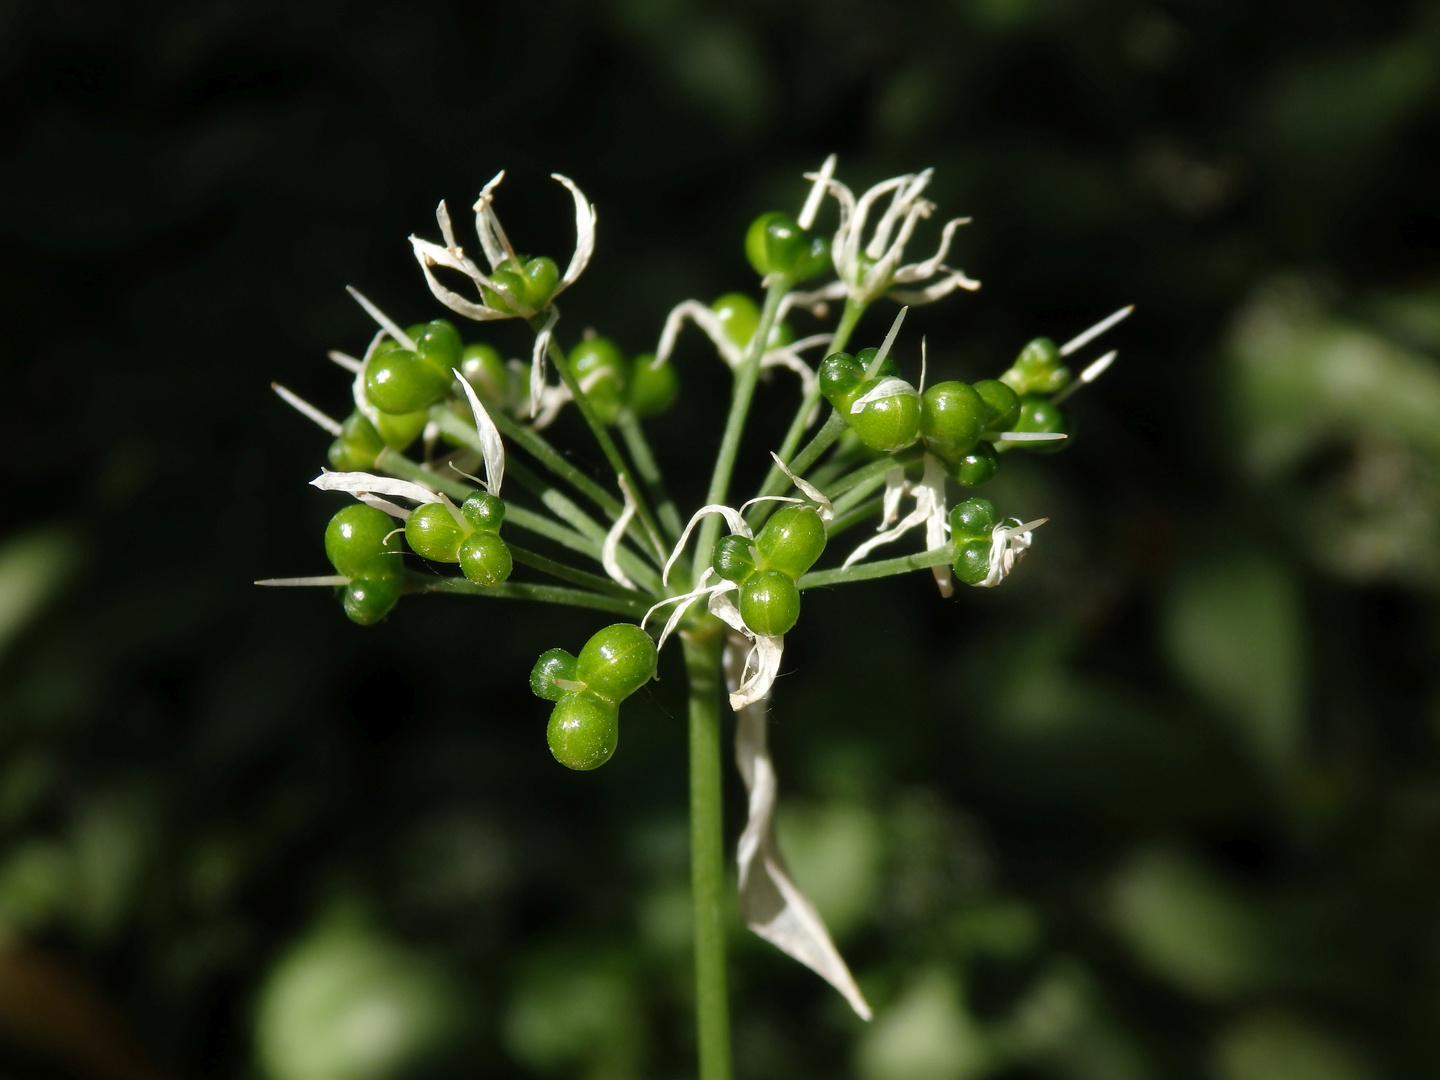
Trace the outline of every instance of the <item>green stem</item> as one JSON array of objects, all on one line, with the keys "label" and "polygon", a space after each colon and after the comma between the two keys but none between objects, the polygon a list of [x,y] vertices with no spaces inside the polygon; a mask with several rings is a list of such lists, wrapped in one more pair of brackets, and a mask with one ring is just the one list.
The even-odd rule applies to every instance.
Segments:
[{"label": "green stem", "polygon": [[[788,290],[788,281],[783,278],[775,281],[768,287],[758,326],[750,341],[744,361],[734,380],[731,405],[714,468],[706,500],[706,504],[725,504],[736,458],[758,377],[761,359],[781,301]],[[720,518],[712,515],[702,524],[692,572],[692,579],[697,580],[710,560],[721,522]]]},{"label": "green stem", "polygon": [[535,569],[564,581],[630,602],[650,604],[649,599],[643,594],[625,587],[608,578],[593,574],[551,559],[541,554],[518,547],[512,543],[507,545],[515,563]]},{"label": "green stem", "polygon": [[614,471],[628,485],[637,505],[637,517],[642,524],[655,553],[662,563],[668,554],[654,518],[634,477],[604,423],[600,420],[575,376],[568,359],[552,333],[549,339],[548,354],[565,384],[570,390],[576,405],[598,442],[604,455]]},{"label": "green stem", "polygon": [[861,504],[852,509],[837,513],[837,515],[827,527],[827,538],[833,538],[883,509],[883,497],[877,497]]},{"label": "green stem", "polygon": [[891,467],[908,465],[920,460],[923,456],[923,447],[917,445],[868,463],[856,470],[824,487],[825,494],[833,501],[852,489],[858,487],[877,476],[884,477]]},{"label": "green stem", "polygon": [[[545,439],[532,429],[520,424],[497,408],[489,414],[500,432],[532,455],[539,463],[587,497],[614,520],[621,513],[622,503],[565,458]],[[481,449],[474,425],[463,420],[443,404],[431,409],[430,418],[442,433],[476,451]]]},{"label": "green stem", "polygon": [[951,545],[947,544],[944,548],[876,562],[865,562],[846,568],[840,568],[809,573],[801,577],[797,583],[800,590],[812,588],[846,584],[907,573],[913,570],[932,567],[951,562],[955,556]]},{"label": "green stem", "polygon": [[[809,417],[820,401],[821,396],[818,383],[805,397],[790,426],[778,452],[779,457],[788,464],[805,431]],[[867,306],[847,299],[839,322],[827,350],[827,355],[843,351]],[[772,466],[758,494],[767,495],[781,494],[787,481],[778,468]],[[799,475],[804,471],[791,465],[792,471]]]},{"label": "green stem", "polygon": [[676,507],[669,495],[655,457],[638,419],[628,408],[620,413],[617,423],[631,456],[651,498],[655,501],[660,521],[671,541],[678,540],[681,530],[681,525]]},{"label": "green stem", "polygon": [[631,617],[644,613],[645,605],[636,601],[628,601],[583,590],[551,585],[509,582],[494,586],[479,586],[464,578],[446,577],[422,579],[417,575],[408,580],[414,582],[425,582],[406,586],[406,593],[445,593],[537,601],[609,612]]},{"label": "green stem", "polygon": [[720,703],[723,633],[701,631],[701,636],[683,635],[689,690],[690,808],[691,828],[692,894],[694,909],[696,999],[700,1080],[730,1080],[731,1060],[725,938],[726,894],[723,841]]}]

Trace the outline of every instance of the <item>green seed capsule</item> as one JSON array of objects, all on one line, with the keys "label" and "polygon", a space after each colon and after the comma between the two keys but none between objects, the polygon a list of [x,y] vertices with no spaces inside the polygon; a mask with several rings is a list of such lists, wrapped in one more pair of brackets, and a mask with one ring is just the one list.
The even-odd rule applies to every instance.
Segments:
[{"label": "green seed capsule", "polygon": [[543,309],[554,294],[560,278],[558,269],[553,260],[543,256],[527,260],[505,260],[488,276],[494,288],[482,288],[482,294],[487,305],[497,310],[527,317]]},{"label": "green seed capsule", "polygon": [[776,272],[787,274],[808,257],[808,244],[806,235],[793,218],[784,212],[774,211],[759,216],[753,221],[746,234],[745,243],[746,255],[755,271],[763,277]]},{"label": "green seed capsule", "polygon": [[717,541],[712,558],[712,568],[724,579],[737,582],[743,581],[756,570],[752,549],[754,542],[748,538],[735,533],[721,538]]},{"label": "green seed capsule", "polygon": [[797,283],[807,281],[828,271],[832,266],[831,242],[828,237],[821,235],[810,238],[803,257],[798,259],[791,275],[792,282]]},{"label": "green seed capsule", "polygon": [[374,467],[376,455],[387,445],[376,429],[361,413],[354,412],[343,422],[341,435],[332,443],[327,456],[330,466],[338,471],[368,471]]},{"label": "green seed capsule", "polygon": [[780,570],[765,570],[756,572],[741,585],[739,607],[744,624],[757,634],[772,636],[784,635],[796,624],[800,610],[800,595],[794,579]]},{"label": "green seed capsule", "polygon": [[608,761],[614,753],[618,742],[618,707],[587,690],[565,694],[552,710],[547,729],[547,743],[556,760],[571,770],[584,771],[596,768]]},{"label": "green seed capsule", "polygon": [[404,450],[420,435],[428,421],[428,411],[423,409],[412,413],[393,414],[378,412],[375,427],[387,446],[399,450]]},{"label": "green seed capsule", "polygon": [[618,623],[602,629],[593,635],[579,653],[576,671],[578,679],[586,684],[595,694],[617,704],[643,686],[654,674],[657,663],[657,654],[654,642],[646,632],[637,625],[629,623]]},{"label": "green seed capsule", "polygon": [[1012,366],[1001,377],[1001,381],[1012,388],[1017,394],[1024,395],[1030,393],[1055,393],[1069,382],[1070,372],[1063,364],[1057,348],[1052,341],[1046,338],[1037,338],[1026,345]]},{"label": "green seed capsule", "polygon": [[[1040,395],[1022,395],[1020,413],[1013,430],[1023,432],[1068,433],[1068,420],[1062,409]],[[1019,448],[1042,453],[1053,453],[1063,449],[1066,444],[1065,439],[1045,442],[1017,444]]]},{"label": "green seed capsule", "polygon": [[625,388],[626,365],[623,355],[617,346],[607,338],[595,336],[583,340],[572,350],[569,359],[578,382],[599,418],[606,424],[613,424],[625,403]]},{"label": "green seed capsule", "polygon": [[987,408],[981,395],[970,385],[955,380],[936,384],[927,389],[922,396],[921,432],[928,448],[943,459],[952,460],[969,453],[976,445],[985,427]]},{"label": "green seed capsule", "polygon": [[963,584],[975,585],[984,580],[989,575],[989,557],[991,544],[989,540],[957,541],[955,550],[956,554],[953,566],[956,575]]},{"label": "green seed capsule", "polygon": [[999,470],[999,458],[991,444],[987,442],[980,442],[968,453],[952,461],[947,461],[946,466],[951,475],[964,487],[977,487],[989,482]]},{"label": "green seed capsule", "polygon": [[789,505],[778,510],[769,518],[756,539],[756,546],[768,569],[780,570],[792,578],[798,578],[810,568],[823,552],[826,542],[826,528],[819,514],[813,507]]},{"label": "green seed capsule", "polygon": [[498,533],[505,516],[505,504],[501,499],[486,492],[477,492],[470,495],[461,506],[462,515],[475,529],[491,533]]},{"label": "green seed capsule", "polygon": [[890,390],[885,396],[865,401],[866,395],[884,385],[885,379],[869,379],[860,386],[858,394],[850,404],[846,420],[850,427],[867,447],[883,453],[898,451],[914,442],[919,435],[921,418],[921,398],[914,388],[898,379],[890,382]]},{"label": "green seed capsule", "polygon": [[459,331],[446,319],[437,319],[411,328],[407,331],[416,343],[416,353],[420,358],[438,369],[448,377],[453,369],[459,366],[462,354],[462,343]]},{"label": "green seed capsule", "polygon": [[377,350],[366,365],[364,374],[366,395],[370,403],[382,413],[403,414],[423,410],[443,397],[451,382],[451,374],[420,358],[417,353],[399,348]]},{"label": "green seed capsule", "polygon": [[557,680],[572,684],[577,683],[576,670],[577,658],[563,649],[553,648],[541,654],[530,673],[530,688],[537,697],[557,703],[567,694],[578,688],[574,686],[559,686]]},{"label": "green seed capsule", "polygon": [[399,576],[353,577],[343,592],[343,608],[348,618],[360,625],[372,625],[385,617],[398,601],[401,590],[401,581]]},{"label": "green seed capsule", "polygon": [[841,352],[829,355],[821,364],[818,373],[819,385],[823,396],[831,405],[843,414],[847,412],[850,404],[858,394],[860,385],[865,381],[865,366],[850,354]]},{"label": "green seed capsule", "polygon": [[1020,400],[1016,392],[1004,383],[994,379],[987,379],[974,383],[974,388],[985,403],[987,411],[985,430],[998,431],[1011,430],[1019,415]]},{"label": "green seed capsule", "polygon": [[678,376],[673,365],[667,362],[657,367],[651,367],[654,360],[653,354],[642,354],[635,358],[629,383],[628,399],[630,408],[637,417],[645,418],[665,412],[674,402],[678,394]]},{"label": "green seed capsule", "polygon": [[973,540],[983,540],[988,543],[992,531],[998,521],[997,510],[989,500],[979,497],[973,497],[956,505],[951,511],[949,520],[953,536],[958,539]]},{"label": "green seed capsule", "polygon": [[513,561],[509,548],[497,534],[478,530],[461,541],[457,554],[457,559],[465,577],[475,584],[485,587],[492,587],[506,581],[513,570]]},{"label": "green seed capsule", "polygon": [[727,293],[713,302],[711,308],[718,318],[724,328],[726,335],[734,345],[743,349],[748,345],[758,329],[760,313],[753,299],[742,293]]},{"label": "green seed capsule", "polygon": [[503,404],[509,396],[511,379],[509,370],[499,352],[491,346],[484,344],[472,344],[465,347],[461,356],[460,371],[485,404]]},{"label": "green seed capsule", "polygon": [[393,518],[378,509],[359,502],[343,508],[332,517],[325,530],[325,547],[327,557],[337,572],[345,577],[356,578],[370,570],[376,559],[383,557],[385,567],[393,560],[393,573],[397,575],[404,569],[399,554],[398,537],[389,535],[398,529]]},{"label": "green seed capsule", "polygon": [[407,543],[414,552],[424,558],[439,562],[454,563],[459,561],[459,547],[469,530],[462,528],[448,506],[437,502],[421,505],[411,512],[406,522],[405,533]]}]

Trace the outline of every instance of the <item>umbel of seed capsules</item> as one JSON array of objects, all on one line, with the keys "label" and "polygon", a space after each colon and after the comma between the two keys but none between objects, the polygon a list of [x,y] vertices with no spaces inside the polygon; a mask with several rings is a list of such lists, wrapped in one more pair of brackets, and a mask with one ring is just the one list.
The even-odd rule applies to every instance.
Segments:
[{"label": "umbel of seed capsules", "polygon": [[781,636],[795,626],[800,610],[800,597],[797,581],[818,559],[826,544],[826,528],[818,512],[813,507],[792,505],[781,508],[770,517],[755,539],[733,533],[718,540],[712,557],[712,567],[721,577],[739,584],[739,609],[745,625],[757,635]]},{"label": "umbel of seed capsules", "polygon": [[617,748],[619,705],[654,676],[657,660],[656,648],[648,633],[635,624],[618,623],[596,632],[576,656],[558,648],[542,653],[531,672],[530,689],[542,699],[554,702],[547,729],[547,742],[555,759],[569,768],[582,771],[596,768],[608,761]]}]

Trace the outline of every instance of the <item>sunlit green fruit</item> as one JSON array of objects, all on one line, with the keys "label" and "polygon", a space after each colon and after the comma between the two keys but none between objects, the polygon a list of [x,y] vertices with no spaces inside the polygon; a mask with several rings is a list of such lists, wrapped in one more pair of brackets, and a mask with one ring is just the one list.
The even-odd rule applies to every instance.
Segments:
[{"label": "sunlit green fruit", "polygon": [[1069,381],[1070,373],[1063,364],[1057,348],[1051,340],[1046,338],[1036,338],[1026,345],[1010,368],[1001,377],[1001,381],[1021,395],[1033,393],[1054,393],[1063,388]]},{"label": "sunlit green fruit", "polygon": [[975,585],[985,580],[989,573],[990,541],[986,540],[961,540],[956,542],[953,570],[961,582],[968,585]]},{"label": "sunlit green fruit", "polygon": [[513,559],[507,544],[495,533],[476,530],[461,542],[457,554],[457,560],[465,577],[472,582],[483,587],[492,587],[500,584],[509,578],[513,568]]},{"label": "sunlit green fruit", "polygon": [[832,262],[831,241],[829,237],[822,235],[808,237],[808,242],[801,257],[797,259],[790,275],[792,282],[797,283],[805,282],[823,274],[831,269]]},{"label": "sunlit green fruit", "polygon": [[459,370],[484,403],[491,404],[506,402],[510,391],[511,376],[505,361],[497,350],[487,344],[470,344],[463,349]]},{"label": "sunlit green fruit", "polygon": [[969,452],[957,458],[945,462],[948,471],[963,487],[978,487],[992,480],[999,468],[999,457],[990,443],[981,441]]},{"label": "sunlit green fruit", "polygon": [[736,533],[719,538],[716,544],[712,558],[712,567],[720,577],[731,581],[740,582],[756,571],[753,550],[754,540]]},{"label": "sunlit green fruit", "polygon": [[578,678],[593,692],[617,704],[643,686],[654,674],[657,662],[656,646],[648,633],[634,623],[617,623],[596,632],[579,652],[576,670]]},{"label": "sunlit green fruit", "polygon": [[543,256],[532,259],[505,260],[488,276],[493,288],[482,288],[482,294],[487,305],[497,310],[527,317],[543,309],[556,291],[560,278],[559,270],[553,260]]},{"label": "sunlit green fruit", "polygon": [[[348,619],[360,625],[371,625],[383,619],[397,603],[401,592],[401,579],[398,575],[386,574],[382,571],[375,576],[358,576],[351,579],[343,592],[343,607]],[[380,556],[370,565],[380,570],[385,559],[392,558],[399,564],[398,556]]]},{"label": "sunlit green fruit", "polygon": [[949,519],[953,536],[959,539],[982,539],[988,544],[990,535],[998,520],[997,512],[993,504],[987,499],[980,497],[973,497],[963,501],[952,508]]},{"label": "sunlit green fruit", "polygon": [[758,275],[764,277],[776,272],[787,275],[808,257],[808,238],[793,217],[783,212],[773,211],[761,215],[753,221],[746,234],[745,247],[747,258]]},{"label": "sunlit green fruit", "polygon": [[[355,503],[341,509],[330,519],[325,532],[325,547],[327,558],[338,573],[346,577],[358,577],[383,552],[400,552],[398,536],[391,536],[398,528],[394,519],[379,509],[360,503]],[[385,556],[395,560],[396,574],[403,567],[397,554]]]},{"label": "sunlit green fruit", "polygon": [[921,432],[928,447],[944,458],[954,458],[966,454],[977,445],[982,432],[986,429],[987,408],[983,398],[971,385],[957,381],[945,381],[927,388],[922,396]]},{"label": "sunlit green fruit", "polygon": [[397,450],[404,450],[421,434],[428,420],[428,411],[423,409],[415,412],[400,414],[377,413],[375,428],[387,446]]},{"label": "sunlit green fruit", "polygon": [[425,409],[443,397],[451,382],[451,374],[422,359],[414,351],[398,348],[376,351],[365,366],[364,375],[366,398],[381,413],[403,414]]},{"label": "sunlit green fruit", "polygon": [[678,375],[673,365],[667,361],[657,367],[653,366],[654,354],[642,354],[635,358],[629,382],[628,400],[630,409],[637,417],[644,418],[664,413],[674,402],[679,390]]},{"label": "sunlit green fruit", "polygon": [[711,307],[725,330],[726,335],[733,344],[742,349],[748,345],[759,327],[760,311],[751,297],[742,293],[727,293],[714,301]]},{"label": "sunlit green fruit", "polygon": [[810,506],[787,505],[774,512],[756,537],[756,547],[768,569],[779,570],[793,578],[797,578],[808,570],[823,552],[826,542],[826,528],[818,512]]},{"label": "sunlit green fruit", "polygon": [[1004,383],[995,379],[977,381],[973,386],[986,405],[987,413],[985,425],[987,430],[996,431],[1010,431],[1019,415],[1020,400],[1015,391]]},{"label": "sunlit green fruit", "polygon": [[618,706],[588,690],[570,692],[560,698],[551,713],[547,728],[547,742],[554,758],[564,766],[577,771],[587,771],[604,764],[613,756],[618,742]]},{"label": "sunlit green fruit", "polygon": [[414,552],[424,558],[439,562],[452,563],[458,562],[459,546],[470,530],[460,526],[449,507],[439,502],[422,504],[410,513],[405,526],[406,541]]},{"label": "sunlit green fruit", "polygon": [[[1068,433],[1069,425],[1064,411],[1045,397],[1027,394],[1022,396],[1020,413],[1013,430],[1019,432]],[[1048,453],[1057,452],[1065,447],[1066,439],[1031,443],[1018,443],[1018,448],[1033,452]]]},{"label": "sunlit green fruit", "polygon": [[557,680],[573,683],[577,682],[576,670],[577,658],[563,649],[553,648],[541,654],[530,673],[530,688],[537,697],[557,703],[566,694],[576,690],[575,686],[565,687],[557,685]]},{"label": "sunlit green fruit", "polygon": [[420,358],[438,369],[448,377],[461,360],[463,346],[459,331],[446,319],[437,319],[409,329],[408,334],[417,342],[415,351]]},{"label": "sunlit green fruit", "polygon": [[884,453],[895,452],[913,443],[919,435],[921,416],[921,400],[919,394],[907,384],[899,383],[892,384],[893,390],[882,397],[865,402],[865,395],[882,385],[882,379],[871,379],[862,384],[850,406],[846,420],[850,427],[868,448]]},{"label": "sunlit green fruit", "polygon": [[462,515],[469,524],[476,529],[492,533],[498,532],[505,518],[505,504],[501,499],[486,492],[475,492],[466,498],[461,507]]},{"label": "sunlit green fruit", "polygon": [[819,367],[818,378],[822,396],[834,407],[843,413],[847,412],[850,404],[858,394],[859,388],[865,380],[865,365],[849,353],[839,352],[826,357]]},{"label": "sunlit green fruit", "polygon": [[762,570],[749,577],[740,587],[739,609],[745,625],[756,634],[771,636],[783,635],[795,625],[800,611],[800,594],[794,578],[779,570]]},{"label": "sunlit green fruit", "polygon": [[340,436],[332,443],[327,456],[330,466],[337,471],[368,471],[374,467],[376,455],[387,445],[376,429],[360,412],[354,412],[343,422]]},{"label": "sunlit green fruit", "polygon": [[606,424],[614,423],[625,403],[626,361],[619,348],[611,340],[597,335],[583,339],[571,352],[569,359],[576,379],[599,418]]}]

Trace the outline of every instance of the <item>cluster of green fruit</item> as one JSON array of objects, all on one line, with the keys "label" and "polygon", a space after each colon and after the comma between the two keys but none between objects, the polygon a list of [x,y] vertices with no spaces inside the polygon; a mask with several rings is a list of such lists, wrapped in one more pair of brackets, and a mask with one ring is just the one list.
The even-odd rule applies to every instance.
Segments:
[{"label": "cluster of green fruit", "polygon": [[813,279],[831,268],[831,242],[828,237],[812,234],[801,228],[795,219],[785,212],[775,211],[762,214],[753,221],[746,233],[745,248],[748,260],[762,279],[774,274],[782,275],[792,285]]},{"label": "cluster of green fruit", "polygon": [[732,534],[718,539],[712,557],[712,566],[719,577],[739,584],[739,611],[744,624],[757,635],[782,636],[795,625],[801,609],[797,581],[817,560],[825,548],[827,537],[826,527],[818,512],[810,506],[791,505],[774,512],[754,539],[742,534]]},{"label": "cluster of green fruit", "polygon": [[568,358],[576,379],[597,416],[605,425],[613,425],[627,409],[637,418],[645,418],[666,412],[678,394],[678,380],[674,367],[668,361],[656,366],[654,354],[641,354],[628,361],[617,345],[609,339],[598,335],[587,335],[570,353]]},{"label": "cluster of green fruit", "polygon": [[[901,378],[894,358],[886,355],[877,362],[878,349],[832,354],[822,363],[819,373],[821,392],[864,446],[881,453],[893,453],[922,440],[926,451],[942,461],[951,475],[964,486],[977,487],[992,479],[999,467],[992,437],[1003,432],[1065,434],[1068,420],[1048,396],[1066,385],[1070,377],[1053,342],[1043,338],[1030,342],[1000,379],[987,379],[971,384],[951,380],[931,386],[922,393]],[[1058,443],[1036,442],[1027,447],[1053,449]]]},{"label": "cluster of green fruit", "polygon": [[402,531],[412,551],[429,560],[458,564],[467,579],[486,588],[507,581],[513,567],[511,551],[498,534],[506,512],[503,501],[487,493],[476,492],[459,507],[440,502],[422,504],[410,513],[402,530],[387,513],[360,502],[343,508],[332,517],[325,531],[325,553],[337,573],[349,579],[343,590],[342,603],[348,618],[361,625],[371,625],[385,617],[400,598],[404,577],[403,550],[398,538]]},{"label": "cluster of green fruit", "polygon": [[556,647],[540,655],[529,678],[532,691],[540,698],[555,703],[547,726],[547,742],[556,760],[569,768],[582,771],[597,768],[611,758],[618,743],[619,705],[653,677],[657,663],[657,649],[649,634],[633,623],[616,623],[595,633],[576,656]]},{"label": "cluster of green fruit", "polygon": [[954,546],[953,568],[958,578],[967,585],[975,585],[985,580],[990,572],[990,559],[994,529],[1001,523],[994,505],[987,499],[974,497],[957,504],[950,512],[951,535]]}]

